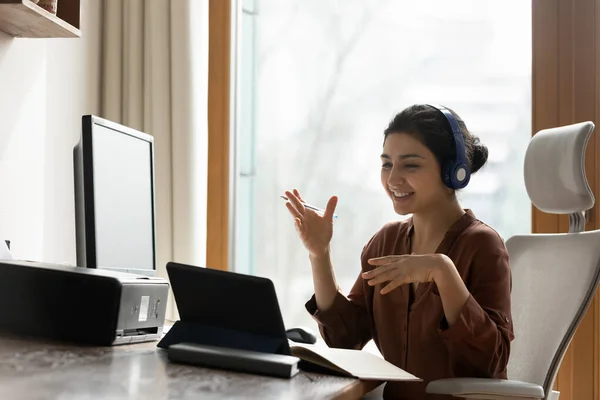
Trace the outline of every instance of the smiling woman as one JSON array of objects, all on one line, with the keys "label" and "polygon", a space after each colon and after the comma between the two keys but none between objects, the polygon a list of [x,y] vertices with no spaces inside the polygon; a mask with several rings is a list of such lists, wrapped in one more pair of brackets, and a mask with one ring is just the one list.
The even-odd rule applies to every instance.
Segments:
[{"label": "smiling woman", "polygon": [[468,132],[464,123],[454,112],[425,105],[413,105],[396,115],[384,133],[381,181],[398,215],[413,215],[406,220],[387,223],[365,245],[361,254],[362,270],[347,297],[339,287],[332,263],[330,244],[333,232],[333,214],[338,201],[336,196],[331,197],[323,216],[306,207],[298,190],[286,192],[288,210],[294,219],[297,232],[309,254],[315,293],[305,306],[317,323],[328,346],[361,349],[372,339],[385,359],[423,379],[423,384],[388,382],[383,395],[390,398],[425,399],[425,384],[436,379],[459,377],[505,378],[513,333],[510,300],[511,277],[507,251],[500,236],[491,228],[477,219],[471,210],[463,210],[456,197],[456,189],[466,187],[471,171],[476,172],[486,163],[487,149]]}]

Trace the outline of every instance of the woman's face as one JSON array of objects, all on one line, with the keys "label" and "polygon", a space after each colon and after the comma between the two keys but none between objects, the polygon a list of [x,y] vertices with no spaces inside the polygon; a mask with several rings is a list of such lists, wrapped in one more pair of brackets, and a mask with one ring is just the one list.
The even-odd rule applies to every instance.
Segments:
[{"label": "woman's face", "polygon": [[392,133],[387,136],[383,147],[381,177],[382,184],[386,192],[391,199],[396,213],[403,215],[426,212],[447,199],[452,191],[443,184],[441,177],[441,168],[434,155],[429,149],[411,134],[401,133]]}]

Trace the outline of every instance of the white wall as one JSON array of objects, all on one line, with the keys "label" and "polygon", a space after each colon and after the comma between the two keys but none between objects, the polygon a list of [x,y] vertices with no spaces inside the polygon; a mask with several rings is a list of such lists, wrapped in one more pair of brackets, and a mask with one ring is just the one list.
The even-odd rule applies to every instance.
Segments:
[{"label": "white wall", "polygon": [[99,66],[101,27],[100,22],[101,8],[98,0],[82,0],[82,37],[77,39],[15,39],[0,31],[0,238],[11,239],[13,254],[18,258],[75,264],[75,242],[72,150],[80,135],[82,114],[98,113],[100,102],[100,75]]}]

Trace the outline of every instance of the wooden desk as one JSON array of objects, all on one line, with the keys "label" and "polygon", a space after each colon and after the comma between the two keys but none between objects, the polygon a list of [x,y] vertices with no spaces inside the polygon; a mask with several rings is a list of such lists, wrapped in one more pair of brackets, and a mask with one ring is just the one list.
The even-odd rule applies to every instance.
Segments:
[{"label": "wooden desk", "polygon": [[314,374],[302,373],[291,379],[282,379],[181,365],[168,362],[166,351],[156,347],[157,342],[153,342],[113,347],[83,347],[1,336],[0,341],[0,399],[40,400],[45,399],[83,399],[87,400],[104,399],[108,400],[125,399],[161,400],[170,399],[357,399],[375,388],[378,383]]}]

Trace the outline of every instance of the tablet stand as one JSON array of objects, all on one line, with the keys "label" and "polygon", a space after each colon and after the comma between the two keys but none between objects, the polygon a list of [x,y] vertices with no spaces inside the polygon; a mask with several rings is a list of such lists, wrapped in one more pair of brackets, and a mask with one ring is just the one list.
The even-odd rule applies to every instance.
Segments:
[{"label": "tablet stand", "polygon": [[200,323],[183,321],[179,320],[174,324],[158,344],[158,347],[167,349],[171,345],[179,343],[190,343],[224,347],[268,353],[289,355],[290,352],[287,338],[277,338],[269,336],[205,325]]}]

